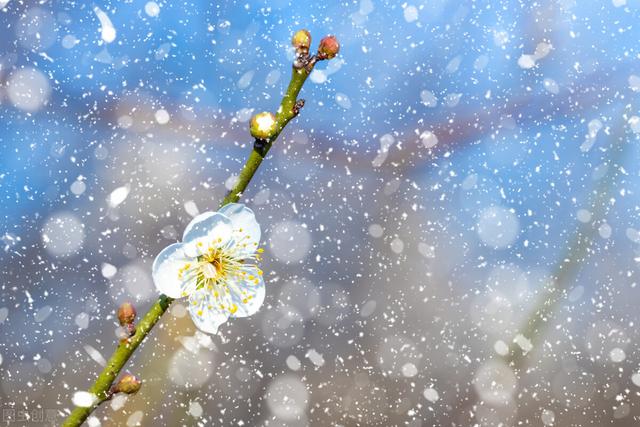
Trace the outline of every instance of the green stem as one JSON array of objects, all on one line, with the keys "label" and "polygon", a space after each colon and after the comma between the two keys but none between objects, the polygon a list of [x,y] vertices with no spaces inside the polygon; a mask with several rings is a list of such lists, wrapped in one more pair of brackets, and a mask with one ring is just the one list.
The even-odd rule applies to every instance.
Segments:
[{"label": "green stem", "polygon": [[[566,295],[567,287],[571,285],[571,279],[574,278],[588,258],[593,241],[592,237],[593,229],[586,231],[577,229],[571,241],[553,269],[552,281],[533,310],[530,316],[520,329],[521,333],[533,343],[542,338],[543,333],[554,313]],[[593,192],[589,205],[593,218],[600,219],[605,218],[611,195],[611,190],[615,185],[615,181],[619,174],[618,167],[623,162],[631,145],[626,139],[624,133],[624,123],[620,122],[612,128],[616,129],[612,136],[612,144],[609,157],[605,163],[608,168],[606,175],[601,179]],[[507,362],[518,368],[522,367],[525,362],[525,354],[519,345],[512,343],[509,352],[506,357]],[[619,117],[623,117],[622,112]]]},{"label": "green stem", "polygon": [[253,149],[242,170],[234,187],[226,196],[221,203],[220,207],[230,203],[234,203],[238,201],[260,165],[265,157],[255,149]]},{"label": "green stem", "polygon": [[71,413],[62,425],[63,427],[74,426],[80,426],[97,406],[109,398],[109,392],[113,382],[131,356],[167,309],[174,299],[161,295],[159,299],[153,305],[136,327],[136,333],[130,338],[121,342],[116,349],[95,382],[88,391],[97,397],[96,403],[90,407],[76,407]]},{"label": "green stem", "polygon": [[[137,326],[135,335],[127,341],[120,343],[110,358],[105,367],[89,390],[98,397],[96,403],[90,407],[76,407],[62,424],[63,427],[73,427],[80,426],[101,403],[110,398],[110,390],[113,383],[135,351],[169,307],[174,300],[162,294],[145,315]],[[271,146],[285,127],[297,114],[296,107],[298,95],[311,70],[293,68],[292,78],[276,115],[277,128],[267,141],[258,141],[255,147],[250,154],[242,170],[234,187],[223,200],[220,207],[238,201],[259,167]]]}]

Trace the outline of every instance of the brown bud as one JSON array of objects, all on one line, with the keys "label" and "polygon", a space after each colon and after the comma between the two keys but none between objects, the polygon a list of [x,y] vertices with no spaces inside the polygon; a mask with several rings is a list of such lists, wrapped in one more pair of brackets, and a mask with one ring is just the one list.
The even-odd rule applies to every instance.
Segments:
[{"label": "brown bud", "polygon": [[320,43],[318,50],[318,56],[322,59],[331,59],[335,57],[338,53],[340,49],[340,45],[336,37],[332,35],[330,35],[323,38]]},{"label": "brown bud", "polygon": [[141,380],[135,376],[130,374],[125,374],[117,383],[112,390],[115,393],[120,393],[133,394],[137,392],[141,387]]},{"label": "brown bud", "polygon": [[135,319],[136,315],[136,311],[134,307],[131,303],[126,302],[122,304],[119,308],[117,313],[119,322],[122,326],[133,323]]},{"label": "brown bud", "polygon": [[308,52],[311,44],[311,37],[310,32],[305,29],[301,29],[294,34],[292,38],[292,44],[294,48],[298,51]]}]

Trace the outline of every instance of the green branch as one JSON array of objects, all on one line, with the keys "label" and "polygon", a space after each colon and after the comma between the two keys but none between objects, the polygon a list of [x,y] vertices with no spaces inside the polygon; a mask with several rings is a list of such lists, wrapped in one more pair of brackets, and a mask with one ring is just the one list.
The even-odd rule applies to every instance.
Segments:
[{"label": "green branch", "polygon": [[[320,56],[320,50],[318,57],[308,57],[308,45],[306,53],[298,49],[298,59],[305,61],[305,67],[299,67],[294,65],[291,80],[275,117],[276,125],[266,138],[256,139],[254,146],[242,170],[234,187],[223,200],[220,207],[238,201],[256,172],[270,148],[284,128],[298,114],[305,102],[297,99],[299,93],[317,60],[322,59],[331,59],[328,57],[324,58]],[[113,391],[112,387],[115,380],[135,351],[169,307],[174,300],[162,294],[138,324],[134,335],[120,343],[110,358],[105,367],[89,390],[97,399],[93,406],[87,407],[76,407],[62,424],[63,427],[71,427],[80,426],[100,404],[111,398]]]}]

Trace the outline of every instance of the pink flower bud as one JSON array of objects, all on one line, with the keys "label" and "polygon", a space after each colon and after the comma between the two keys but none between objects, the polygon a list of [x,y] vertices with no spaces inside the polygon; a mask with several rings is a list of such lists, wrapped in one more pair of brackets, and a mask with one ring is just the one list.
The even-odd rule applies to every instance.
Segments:
[{"label": "pink flower bud", "polygon": [[133,323],[135,319],[136,315],[136,311],[134,307],[131,303],[126,302],[121,305],[118,309],[117,313],[119,322],[122,326]]},{"label": "pink flower bud", "polygon": [[292,38],[292,45],[297,51],[301,51],[308,52],[311,44],[311,37],[310,32],[305,29],[301,29],[294,34]]},{"label": "pink flower bud", "polygon": [[318,56],[322,59],[331,59],[335,57],[338,53],[340,49],[340,45],[336,37],[332,35],[330,35],[323,38],[320,43],[318,50]]},{"label": "pink flower bud", "polygon": [[140,390],[141,386],[141,380],[133,375],[129,374],[125,374],[111,390],[115,393],[120,393],[133,394]]}]

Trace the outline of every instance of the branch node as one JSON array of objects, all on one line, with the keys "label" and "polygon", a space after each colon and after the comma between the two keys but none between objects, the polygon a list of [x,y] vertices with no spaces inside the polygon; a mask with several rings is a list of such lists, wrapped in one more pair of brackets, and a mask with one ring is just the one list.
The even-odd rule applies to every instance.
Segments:
[{"label": "branch node", "polygon": [[268,140],[264,139],[258,139],[256,138],[254,142],[254,150],[262,157],[266,156],[266,155],[270,148],[271,144]]},{"label": "branch node", "polygon": [[301,100],[297,100],[292,109],[293,117],[295,117],[299,114],[301,109],[303,108],[305,104],[305,100],[303,99],[299,99]]}]

